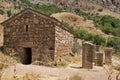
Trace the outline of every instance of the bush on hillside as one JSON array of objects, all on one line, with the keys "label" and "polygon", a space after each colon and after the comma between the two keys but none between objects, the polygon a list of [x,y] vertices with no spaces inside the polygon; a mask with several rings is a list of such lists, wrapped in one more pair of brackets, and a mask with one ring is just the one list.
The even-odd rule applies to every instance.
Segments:
[{"label": "bush on hillside", "polygon": [[116,36],[120,36],[120,33],[116,30],[120,30],[119,27],[120,29],[120,20],[115,18],[111,16],[105,15],[106,16],[102,16],[96,17],[94,20],[94,24],[97,25],[95,26],[99,28],[104,32],[108,34],[110,33]]},{"label": "bush on hillside", "polygon": [[64,26],[65,26],[72,30],[75,38],[79,38],[87,41],[91,41],[95,44],[100,45],[104,45],[106,40],[104,39],[106,38],[101,37],[103,36],[92,34],[93,33],[88,33],[87,31],[76,28],[75,29],[72,25],[71,27],[68,23],[64,22],[62,22]]},{"label": "bush on hillside", "polygon": [[[119,36],[120,38],[120,19],[118,19],[108,15],[101,16],[97,14],[95,15],[96,14],[92,14],[84,12],[78,8],[75,8],[74,11],[77,15],[82,16],[83,16],[85,20],[88,19],[89,20],[93,20],[94,21],[94,25],[99,28],[104,32],[107,34],[111,34],[117,36]],[[102,9],[98,9],[101,11],[102,11]]]},{"label": "bush on hillside", "polygon": [[100,12],[102,12],[104,10],[101,8],[97,10]]},{"label": "bush on hillside", "polygon": [[0,14],[3,15],[5,13],[1,8],[0,10]]},{"label": "bush on hillside", "polygon": [[12,15],[11,10],[8,10],[7,12],[7,16],[10,17]]},{"label": "bush on hillside", "polygon": [[109,47],[113,47],[118,51],[120,51],[120,37],[111,37],[107,39],[107,46]]},{"label": "bush on hillside", "polygon": [[61,9],[57,6],[53,4],[44,4],[42,5],[38,4],[34,4],[27,0],[22,0],[22,2],[24,2],[22,5],[23,8],[29,8],[27,7],[32,8],[42,13],[50,16],[52,13],[56,13],[61,12]]}]

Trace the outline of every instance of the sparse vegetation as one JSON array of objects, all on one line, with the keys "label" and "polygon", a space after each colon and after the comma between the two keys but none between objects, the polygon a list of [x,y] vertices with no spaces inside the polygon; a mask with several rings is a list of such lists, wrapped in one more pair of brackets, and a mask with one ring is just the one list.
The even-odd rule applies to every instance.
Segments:
[{"label": "sparse vegetation", "polygon": [[32,73],[31,74],[27,74],[22,77],[18,77],[16,76],[3,78],[2,80],[9,80],[7,79],[12,80],[42,80],[43,77],[41,75]]},{"label": "sparse vegetation", "polygon": [[[119,42],[120,38],[119,40],[120,36],[120,20],[111,16],[106,15],[102,16],[101,16],[97,14],[95,15],[96,14],[92,14],[86,13],[82,11],[78,8],[76,8],[75,11],[75,13],[79,15],[84,17],[85,21],[86,19],[91,20],[95,21],[94,22],[94,25],[98,28],[100,29],[107,34],[111,34],[115,36],[116,37],[111,37],[109,38],[107,43],[105,43],[106,40],[100,36],[99,35],[89,34],[88,33],[88,32],[82,30],[76,29],[75,34],[76,37],[86,40],[89,40],[96,44],[103,44],[109,47],[113,47],[118,51],[120,51],[120,44],[119,46],[120,40]],[[101,12],[101,9],[100,10]]]},{"label": "sparse vegetation", "polygon": [[69,63],[67,63],[69,62],[64,59],[62,59],[56,62],[56,67],[67,67]]},{"label": "sparse vegetation", "polygon": [[7,16],[10,17],[12,15],[11,10],[8,10],[7,12]]},{"label": "sparse vegetation", "polygon": [[[74,12],[79,15],[84,17],[84,19],[93,20],[96,27],[100,28],[101,30],[107,34],[112,34],[116,36],[119,36],[120,38],[120,32],[119,34],[120,28],[120,20],[111,16],[107,15],[101,16],[97,14],[95,15],[96,14],[92,14],[84,12],[78,8],[75,8]],[[101,10],[103,9],[98,9]]]},{"label": "sparse vegetation", "polygon": [[3,15],[5,13],[1,8],[0,10],[0,14]]},{"label": "sparse vegetation", "polygon": [[1,80],[2,70],[8,67],[9,66],[13,65],[17,63],[17,61],[16,61],[12,58],[8,56],[3,54],[0,52],[0,78]]},{"label": "sparse vegetation", "polygon": [[118,51],[120,52],[120,37],[110,37],[109,39],[108,37],[107,44],[108,47],[113,47]]},{"label": "sparse vegetation", "polygon": [[64,22],[63,21],[63,25],[67,27],[72,30],[75,38],[79,38],[87,41],[92,41],[94,44],[99,45],[105,45],[105,43],[106,39],[99,35],[94,34],[90,33],[87,32],[87,31],[76,28],[73,28],[73,26],[71,26],[68,24]]},{"label": "sparse vegetation", "polygon": [[40,12],[50,16],[52,13],[56,13],[61,12],[61,9],[55,5],[53,4],[46,4],[42,5],[38,4],[34,4],[27,0],[22,0],[23,3],[22,6],[24,8],[30,7]]},{"label": "sparse vegetation", "polygon": [[104,10],[101,8],[97,10],[100,12],[102,12]]},{"label": "sparse vegetation", "polygon": [[82,47],[78,44],[80,43],[75,42],[73,45],[72,51],[74,54],[78,52],[78,50]]},{"label": "sparse vegetation", "polygon": [[94,18],[94,23],[96,26],[97,27],[101,29],[103,31],[108,34],[110,33],[116,36],[120,36],[119,33],[115,33],[117,32],[115,31],[120,29],[119,26],[120,28],[120,20],[115,18],[114,17],[105,15],[106,16],[98,16]]}]

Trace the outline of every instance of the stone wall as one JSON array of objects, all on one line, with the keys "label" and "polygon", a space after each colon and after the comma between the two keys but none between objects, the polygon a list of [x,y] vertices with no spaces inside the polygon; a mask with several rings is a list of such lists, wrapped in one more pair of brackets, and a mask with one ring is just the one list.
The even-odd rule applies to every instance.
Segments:
[{"label": "stone wall", "polygon": [[72,52],[73,42],[74,41],[73,38],[74,40],[73,34],[72,34],[67,31],[62,29],[56,25],[55,30],[55,54],[56,56],[54,57],[62,56],[68,54]]},{"label": "stone wall", "polygon": [[4,26],[4,53],[7,53],[11,55],[20,55],[23,62],[26,56],[25,51],[26,48],[31,48],[32,52],[32,61],[38,61],[53,60],[55,59],[55,55],[60,56],[63,54],[67,54],[71,52],[73,41],[73,35],[65,28],[63,28],[63,27],[60,23],[53,19],[43,15],[31,10],[27,10],[29,11],[24,11],[20,13],[3,24]]},{"label": "stone wall", "polygon": [[13,49],[16,53],[17,54],[22,55],[20,56],[24,56],[24,48],[31,48],[32,50],[32,56],[33,54],[32,59],[33,61],[37,60],[46,59],[48,58],[48,56],[52,58],[53,59],[54,59],[54,55],[55,41],[55,32],[54,23],[51,21],[47,19],[34,14],[30,12],[27,12],[20,15],[13,20],[7,23],[4,28],[4,51],[6,54],[9,49]]}]

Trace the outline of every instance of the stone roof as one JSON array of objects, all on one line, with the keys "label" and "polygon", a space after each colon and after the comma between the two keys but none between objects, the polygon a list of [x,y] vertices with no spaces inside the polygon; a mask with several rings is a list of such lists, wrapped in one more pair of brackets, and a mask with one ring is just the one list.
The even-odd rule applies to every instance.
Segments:
[{"label": "stone roof", "polygon": [[70,29],[62,25],[62,23],[56,19],[52,17],[50,17],[44,14],[30,8],[27,8],[23,10],[17,14],[13,16],[1,23],[4,27],[8,22],[9,22],[16,19],[19,15],[20,16],[26,12],[30,12],[36,15],[40,16],[49,20],[53,22],[61,28],[71,33],[73,33]]}]

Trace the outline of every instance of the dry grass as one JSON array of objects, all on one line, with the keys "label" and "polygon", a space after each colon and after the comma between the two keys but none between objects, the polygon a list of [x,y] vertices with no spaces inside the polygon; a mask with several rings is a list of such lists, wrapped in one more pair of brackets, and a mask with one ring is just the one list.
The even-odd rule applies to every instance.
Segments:
[{"label": "dry grass", "polygon": [[8,67],[16,64],[18,62],[16,61],[12,58],[6,55],[2,54],[2,52],[0,52],[0,79],[2,75],[2,70]]},{"label": "dry grass", "polygon": [[21,77],[15,76],[15,75],[11,77],[7,77],[0,80],[42,80],[41,77],[42,79],[41,75],[35,74],[26,74],[25,76]]},{"label": "dry grass", "polygon": [[82,55],[78,55],[72,56],[68,55],[62,58],[64,59],[64,60],[70,63],[78,63],[82,62]]},{"label": "dry grass", "polygon": [[59,13],[53,14],[50,16],[54,17],[60,21],[63,21],[69,23],[74,26],[78,26],[76,27],[80,26],[85,27],[89,26],[90,27],[94,27],[93,21],[89,20],[87,20],[85,21],[83,17],[76,15],[72,13],[65,12],[61,12],[63,13]]},{"label": "dry grass", "polygon": [[[86,12],[89,13],[93,14],[97,14],[98,13],[100,15],[109,15],[120,19],[120,15],[118,13],[111,11],[108,9],[102,6],[95,3],[87,2],[85,2],[84,0],[80,2],[83,3],[81,5],[83,6],[80,6],[80,10],[81,9]],[[97,11],[100,9],[104,9],[101,11]]]},{"label": "dry grass", "polygon": [[81,76],[75,75],[73,76],[72,76],[68,79],[71,80],[84,80]]},{"label": "dry grass", "polygon": [[96,34],[100,35],[104,37],[106,37],[110,36],[106,34],[99,29],[94,26],[96,25],[94,25],[92,20],[84,20],[84,18],[75,14],[71,13],[64,12],[60,13],[52,14],[51,16],[62,22],[62,21],[67,23],[75,27],[76,29],[76,27],[81,29],[84,30],[88,31],[90,33]]},{"label": "dry grass", "polygon": [[82,64],[82,56],[81,55],[77,55],[73,56],[68,55],[63,57],[62,58],[61,60],[56,62],[57,63],[55,67],[61,67],[66,68],[64,67],[69,67],[69,65],[74,64],[78,65]]},{"label": "dry grass", "polygon": [[34,73],[30,74],[26,74],[25,76],[19,77],[15,76],[9,77],[7,77],[0,80],[85,80],[83,78],[77,75],[74,75],[69,77],[63,78],[65,77],[54,77],[48,76],[44,76],[37,74],[32,74]]},{"label": "dry grass", "polygon": [[0,46],[2,46],[3,42],[3,28],[0,24]]}]

